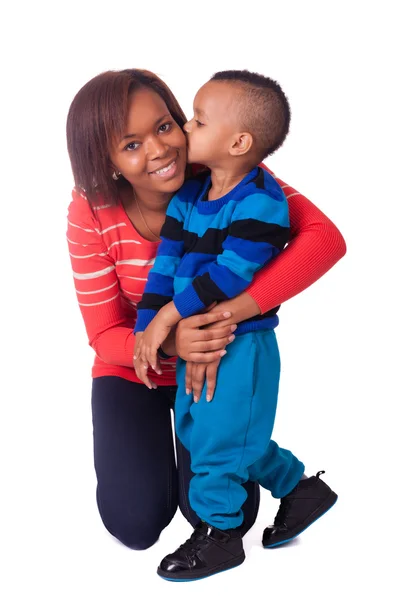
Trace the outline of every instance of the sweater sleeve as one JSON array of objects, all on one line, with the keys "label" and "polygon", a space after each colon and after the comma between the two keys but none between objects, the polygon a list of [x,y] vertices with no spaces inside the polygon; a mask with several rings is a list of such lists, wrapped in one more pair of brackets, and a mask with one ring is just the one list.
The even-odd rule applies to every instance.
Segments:
[{"label": "sweater sleeve", "polygon": [[135,333],[144,331],[160,309],[171,301],[174,294],[174,278],[181,260],[184,254],[184,242],[183,235],[185,219],[189,205],[194,199],[199,187],[198,182],[190,179],[171,200],[167,209],[165,222],[161,230],[161,241],[154,264],[149,274],[142,298],[137,307],[138,313],[135,329]]},{"label": "sweater sleeve", "polygon": [[[346,254],[346,244],[340,232],[328,217],[323,213],[309,200],[300,193],[280,179],[276,179],[283,189],[288,202],[290,221],[290,243],[280,255],[264,268],[259,271],[246,291],[259,305],[261,313],[265,313],[298,294],[314,283],[336,264]],[[261,166],[271,173],[263,164]]]},{"label": "sweater sleeve", "polygon": [[101,359],[109,364],[129,367],[133,367],[133,355],[135,340],[132,330],[132,323],[128,323],[121,305],[118,282],[115,270],[115,265],[108,253],[99,228],[99,224],[85,196],[74,190],[72,194],[72,201],[68,210],[68,217],[67,238],[76,292],[79,305],[84,322],[90,345]]},{"label": "sweater sleeve", "polygon": [[255,273],[281,250],[289,240],[289,221],[287,201],[284,195],[279,189],[279,195],[272,197],[266,190],[259,190],[239,201],[233,212],[227,236],[222,245],[222,253],[217,256],[215,260],[182,291],[174,296],[174,304],[183,318],[190,316],[213,303],[235,297],[247,288],[252,280]]}]

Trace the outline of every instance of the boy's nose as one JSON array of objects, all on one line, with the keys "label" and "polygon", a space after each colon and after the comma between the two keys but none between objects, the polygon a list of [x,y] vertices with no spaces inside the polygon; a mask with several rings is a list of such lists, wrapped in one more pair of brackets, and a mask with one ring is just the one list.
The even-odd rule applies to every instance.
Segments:
[{"label": "boy's nose", "polygon": [[191,129],[191,121],[189,121],[184,124],[183,128],[186,133],[190,133]]}]

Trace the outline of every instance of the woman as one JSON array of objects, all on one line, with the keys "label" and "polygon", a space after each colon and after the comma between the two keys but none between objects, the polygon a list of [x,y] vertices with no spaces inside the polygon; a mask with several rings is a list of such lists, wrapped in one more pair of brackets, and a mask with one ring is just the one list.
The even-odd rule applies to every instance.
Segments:
[{"label": "woman", "polygon": [[[91,345],[96,354],[93,370],[92,399],[95,467],[98,481],[97,498],[100,515],[109,532],[130,548],[143,549],[152,545],[173,517],[178,505],[193,527],[198,520],[188,505],[187,490],[190,477],[190,457],[177,440],[178,468],[175,463],[170,411],[173,406],[175,390],[175,361],[167,357],[177,353],[192,366],[188,369],[187,384],[195,393],[201,389],[205,373],[212,389],[219,361],[232,337],[236,323],[269,310],[308,287],[345,254],[345,244],[336,227],[308,200],[279,180],[289,201],[292,241],[279,258],[259,273],[247,291],[236,298],[213,308],[210,312],[184,320],[163,347],[162,374],[149,371],[148,388],[136,378],[133,361],[135,339],[132,333],[136,316],[136,306],[142,295],[148,272],[154,260],[167,205],[188,174],[186,166],[186,141],[183,129],[186,118],[169,88],[151,72],[137,70],[104,73],[89,81],[78,93],[71,105],[67,125],[68,148],[76,186],[69,210],[68,240],[77,295]],[[248,494],[243,510],[245,517],[244,532],[254,524],[258,508],[259,493],[256,485],[250,481],[246,487]]]}]

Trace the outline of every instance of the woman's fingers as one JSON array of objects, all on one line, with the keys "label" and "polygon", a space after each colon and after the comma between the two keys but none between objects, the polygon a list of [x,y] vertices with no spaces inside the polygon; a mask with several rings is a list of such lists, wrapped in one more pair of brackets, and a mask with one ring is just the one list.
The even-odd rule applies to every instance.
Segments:
[{"label": "woman's fingers", "polygon": [[186,367],[185,386],[186,384],[186,394],[193,393],[193,399],[196,404],[199,401],[205,384],[206,384],[206,399],[208,403],[212,400],[215,390],[217,378],[217,373],[220,359],[218,359],[209,364],[204,363],[202,364],[190,362],[187,362]]},{"label": "woman's fingers", "polygon": [[219,359],[227,353],[226,349],[221,351],[211,352],[191,352],[189,356],[189,360],[196,363],[204,363],[208,364]]},{"label": "woman's fingers", "polygon": [[217,378],[217,373],[220,361],[216,361],[206,366],[206,399],[208,403],[212,400],[215,390]]},{"label": "woman's fingers", "polygon": [[[226,325],[221,324],[214,332],[198,328],[230,318],[231,313],[227,311],[216,313],[206,313],[197,315],[181,320],[177,326],[176,335],[176,351],[181,358],[186,361],[193,361],[193,353],[199,358],[199,353],[203,351],[206,352],[212,352],[218,349],[222,351],[229,342],[228,338],[232,332],[232,327],[235,328],[234,324],[230,323]],[[196,346],[197,342],[219,339],[225,332],[224,341],[218,344],[204,347]],[[203,357],[195,362],[207,363],[221,356],[216,355],[209,357]]]},{"label": "woman's fingers", "polygon": [[228,337],[202,342],[193,342],[193,352],[209,352],[221,350],[225,349],[225,347],[235,339],[235,336],[232,334]]},{"label": "woman's fingers", "polygon": [[192,385],[192,377],[193,363],[189,361],[189,362],[186,363],[185,378],[185,390],[187,395],[188,395],[193,392],[191,391],[193,390]]},{"label": "woman's fingers", "polygon": [[206,364],[195,364],[192,372],[192,376],[193,398],[194,402],[198,402],[201,396],[202,391],[204,386],[206,372],[207,366]]},{"label": "woman's fingers", "polygon": [[203,329],[198,330],[199,341],[205,341],[223,338],[224,337],[228,337],[237,329],[237,325],[234,324],[230,325],[216,327]]},{"label": "woman's fingers", "polygon": [[212,323],[230,318],[232,316],[230,312],[226,311],[221,313],[217,312],[213,313],[210,312],[192,316],[186,319],[187,327],[194,328],[203,327]]}]

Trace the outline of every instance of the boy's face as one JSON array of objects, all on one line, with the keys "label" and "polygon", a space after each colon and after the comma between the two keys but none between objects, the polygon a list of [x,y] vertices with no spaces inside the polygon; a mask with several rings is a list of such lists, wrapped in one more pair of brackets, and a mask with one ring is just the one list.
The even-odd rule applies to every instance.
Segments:
[{"label": "boy's face", "polygon": [[229,150],[233,135],[239,131],[237,116],[237,111],[234,100],[235,90],[229,83],[225,82],[210,81],[200,88],[195,97],[193,106],[194,110],[194,117],[184,125],[184,129],[187,133],[188,143],[188,162],[202,164],[212,168],[220,164],[229,157]]}]

